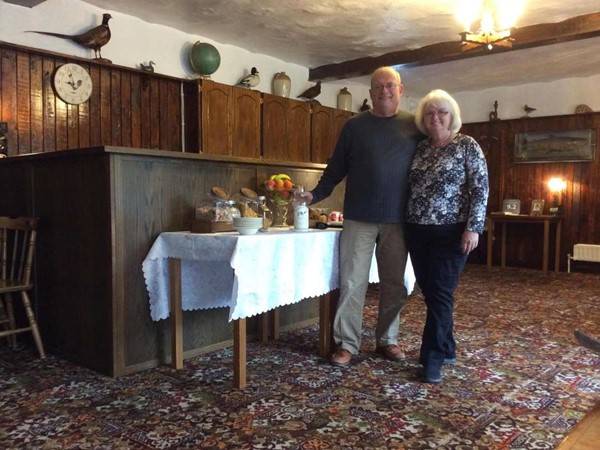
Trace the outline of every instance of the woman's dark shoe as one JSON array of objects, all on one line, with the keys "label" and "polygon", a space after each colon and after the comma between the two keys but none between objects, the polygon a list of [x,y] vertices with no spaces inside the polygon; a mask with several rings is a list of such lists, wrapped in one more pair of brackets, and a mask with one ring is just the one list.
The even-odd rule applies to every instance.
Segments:
[{"label": "woman's dark shoe", "polygon": [[435,384],[439,384],[442,380],[442,376],[440,368],[426,367],[423,372],[422,380],[424,383]]}]

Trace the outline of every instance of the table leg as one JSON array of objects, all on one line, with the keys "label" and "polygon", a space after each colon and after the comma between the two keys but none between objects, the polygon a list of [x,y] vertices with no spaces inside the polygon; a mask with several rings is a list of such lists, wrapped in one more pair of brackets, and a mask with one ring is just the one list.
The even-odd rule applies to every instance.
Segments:
[{"label": "table leg", "polygon": [[492,260],[493,238],[493,221],[492,219],[488,217],[487,222],[487,267],[488,271],[491,271],[492,265]]},{"label": "table leg", "polygon": [[329,294],[325,294],[320,297],[319,302],[319,355],[323,357],[327,356],[329,351],[331,336],[329,324],[331,319],[330,318]]},{"label": "table leg", "polygon": [[278,340],[280,335],[280,308],[278,307],[273,310],[270,314],[272,318],[273,340]]},{"label": "table leg", "polygon": [[507,225],[505,221],[502,224],[502,228],[501,249],[501,267],[503,270],[506,266],[506,233],[507,233],[506,229]]},{"label": "table leg", "polygon": [[333,320],[337,308],[337,304],[339,297],[339,290],[336,289],[320,297],[319,310],[319,356],[326,357],[333,351],[334,343],[332,338]]},{"label": "table leg", "polygon": [[548,266],[549,244],[549,232],[550,224],[549,220],[544,220],[544,224],[543,247],[543,262],[542,266],[544,275],[547,275],[548,271]]},{"label": "table leg", "polygon": [[559,272],[560,264],[560,260],[561,238],[561,222],[560,220],[556,222],[556,227],[555,248],[555,272]]},{"label": "table leg", "polygon": [[181,260],[169,257],[170,307],[171,333],[171,359],[173,367],[178,370],[183,368],[182,318],[182,299],[181,276]]},{"label": "table leg", "polygon": [[246,361],[246,319],[239,319],[234,321],[234,329],[233,333],[234,347],[234,387],[239,388],[244,388],[247,384]]},{"label": "table leg", "polygon": [[261,340],[261,342],[266,343],[269,341],[270,326],[269,325],[270,314],[269,312],[265,312],[260,315],[259,322],[260,331],[259,333]]},{"label": "table leg", "polygon": [[274,310],[266,312],[261,314],[259,320],[259,332],[260,338],[263,343],[267,343],[271,337],[274,340],[278,340],[280,335],[280,308],[276,307]]}]

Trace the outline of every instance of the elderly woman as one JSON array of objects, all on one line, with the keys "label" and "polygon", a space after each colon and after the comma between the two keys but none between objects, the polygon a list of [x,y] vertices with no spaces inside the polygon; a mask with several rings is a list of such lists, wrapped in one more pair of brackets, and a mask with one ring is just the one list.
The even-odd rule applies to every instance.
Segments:
[{"label": "elderly woman", "polygon": [[425,298],[427,312],[420,353],[420,363],[424,366],[423,381],[429,383],[440,383],[442,379],[441,365],[456,363],[456,351],[453,333],[453,296],[469,253],[478,246],[479,236],[484,228],[488,190],[488,178],[486,162],[480,146],[472,137],[458,133],[462,123],[458,103],[444,90],[434,90],[424,97],[418,106],[415,117],[417,127],[428,137],[419,143],[409,173],[409,193],[405,225],[406,239],[417,281]]}]

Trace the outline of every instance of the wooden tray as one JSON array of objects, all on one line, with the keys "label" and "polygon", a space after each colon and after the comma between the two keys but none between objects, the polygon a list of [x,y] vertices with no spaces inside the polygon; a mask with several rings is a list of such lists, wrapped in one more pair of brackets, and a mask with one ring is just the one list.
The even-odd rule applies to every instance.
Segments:
[{"label": "wooden tray", "polygon": [[236,231],[236,230],[232,223],[222,222],[193,221],[190,228],[192,233],[212,233],[223,232]]}]

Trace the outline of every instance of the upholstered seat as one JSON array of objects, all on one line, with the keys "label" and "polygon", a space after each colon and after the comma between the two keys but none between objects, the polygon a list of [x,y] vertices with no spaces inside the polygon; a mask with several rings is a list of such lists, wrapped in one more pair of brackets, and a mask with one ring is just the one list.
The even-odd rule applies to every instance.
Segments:
[{"label": "upholstered seat", "polygon": [[[13,218],[0,216],[0,323],[3,327],[0,331],[0,337],[9,337],[11,343],[14,347],[16,334],[31,331],[40,357],[44,359],[45,355],[41,337],[28,293],[34,287],[31,278],[32,266],[36,243],[38,219],[25,217]],[[24,309],[27,322],[27,326],[21,326],[15,317],[13,300],[16,295],[20,296]]]}]

